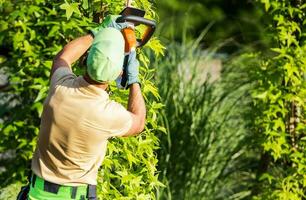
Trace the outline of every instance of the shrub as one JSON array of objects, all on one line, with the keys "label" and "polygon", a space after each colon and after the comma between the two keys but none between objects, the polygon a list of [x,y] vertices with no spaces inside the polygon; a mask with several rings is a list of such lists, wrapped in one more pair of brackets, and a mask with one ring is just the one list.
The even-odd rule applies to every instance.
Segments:
[{"label": "shrub", "polygon": [[265,162],[264,170],[260,174],[261,186],[255,199],[286,199],[294,200],[305,199],[306,193],[306,171],[305,132],[306,128],[305,123],[305,110],[306,90],[305,79],[306,61],[305,24],[306,18],[305,14],[306,8],[306,4],[302,1],[293,1],[261,0],[267,12],[266,18],[272,18],[275,22],[270,26],[270,30],[273,35],[274,43],[272,51],[274,55],[263,58],[262,64],[257,68],[258,82],[258,86],[256,91],[254,91],[254,100],[258,110],[257,121],[257,132],[262,140],[262,146],[267,155],[261,159]]}]

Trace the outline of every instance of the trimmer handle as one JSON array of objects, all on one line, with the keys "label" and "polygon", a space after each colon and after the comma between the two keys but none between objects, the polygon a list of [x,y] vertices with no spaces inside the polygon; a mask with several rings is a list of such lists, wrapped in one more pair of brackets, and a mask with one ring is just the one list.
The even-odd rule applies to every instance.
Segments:
[{"label": "trimmer handle", "polygon": [[156,22],[152,20],[146,19],[142,17],[131,15],[127,16],[121,16],[117,18],[116,22],[119,23],[129,22],[134,24],[136,26],[140,24],[146,25],[147,27],[147,28],[142,38],[141,39],[137,39],[137,47],[141,47],[145,45],[149,40],[152,36],[155,31],[156,27]]}]

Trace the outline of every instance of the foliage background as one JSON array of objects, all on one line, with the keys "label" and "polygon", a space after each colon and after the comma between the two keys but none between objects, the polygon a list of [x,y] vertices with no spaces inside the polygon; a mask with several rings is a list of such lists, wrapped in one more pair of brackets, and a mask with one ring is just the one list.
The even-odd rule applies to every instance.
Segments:
[{"label": "foliage background", "polygon": [[221,0],[171,0],[165,1],[161,0],[157,0],[157,10],[161,22],[160,26],[162,26],[161,35],[161,39],[166,42],[177,41],[194,40],[201,34],[204,29],[211,25],[210,30],[202,40],[201,45],[207,48],[217,44],[218,45],[226,40],[232,39],[234,42],[221,47],[220,51],[224,52],[233,53],[238,50],[242,44],[246,44],[259,47],[257,48],[267,48],[267,44],[269,41],[266,30],[271,19],[267,17],[263,17],[264,11],[256,1],[250,0],[229,0],[225,1]]},{"label": "foliage background", "polygon": [[[164,59],[156,63],[159,86],[163,102],[166,106],[162,120],[168,129],[169,134],[161,139],[160,167],[167,189],[161,190],[160,199],[292,199],[305,199],[305,150],[304,146],[305,128],[305,27],[305,3],[301,1],[279,1],[275,0],[249,1],[160,1],[160,17],[166,21],[161,31],[162,39],[169,48]],[[217,82],[212,82],[203,75],[202,70],[216,67],[209,64],[211,59],[222,60],[222,70]],[[229,108],[235,101],[238,107]]]},{"label": "foliage background", "polygon": [[[115,139],[110,142],[108,155],[100,172],[99,195],[104,198],[117,199],[189,199],[220,200],[226,199],[239,200],[243,199],[264,200],[302,200],[306,198],[305,183],[305,157],[305,102],[306,98],[305,65],[305,54],[306,2],[299,0],[260,0],[254,1],[232,0],[225,1],[219,0],[158,0],[154,1],[136,0],[135,5],[148,11],[147,17],[157,19],[159,26],[156,37],[138,54],[142,64],[141,77],[148,110],[148,121],[145,133],[136,138],[123,139]],[[0,110],[1,158],[0,178],[2,185],[0,199],[8,199],[20,184],[9,185],[25,178],[24,170],[34,148],[42,102],[47,88],[49,71],[52,58],[66,42],[81,34],[92,25],[92,19],[98,13],[103,16],[109,13],[119,13],[123,6],[123,0],[87,1],[39,1],[1,1],[0,31],[1,72],[9,75],[11,86],[0,93],[2,100]],[[120,97],[115,99],[125,104],[127,94],[112,87],[111,91]],[[220,71],[209,71],[218,68],[217,63],[221,63]],[[166,46],[166,50],[160,45],[159,40]],[[81,73],[81,68],[75,68],[77,73]]]}]

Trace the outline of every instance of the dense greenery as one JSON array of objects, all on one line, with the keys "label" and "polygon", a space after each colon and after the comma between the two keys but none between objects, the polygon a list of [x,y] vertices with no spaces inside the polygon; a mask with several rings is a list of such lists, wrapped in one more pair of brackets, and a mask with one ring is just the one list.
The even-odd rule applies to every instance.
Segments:
[{"label": "dense greenery", "polygon": [[[141,78],[148,111],[146,131],[138,137],[126,139],[111,139],[107,156],[100,171],[99,190],[99,197],[103,199],[189,199],[220,200],[227,199],[238,200],[242,199],[265,200],[302,200],[306,198],[306,139],[305,114],[306,86],[305,76],[306,66],[306,2],[299,0],[259,0],[255,1],[229,0],[158,0],[154,2],[147,0],[135,0],[134,5],[147,10],[147,17],[157,19],[159,23],[158,37],[164,41],[168,49],[163,56],[163,47],[155,37],[143,50],[138,52],[141,63]],[[0,56],[1,72],[9,76],[10,86],[0,93],[0,153],[0,184],[8,187],[0,191],[0,199],[14,198],[10,191],[15,192],[20,183],[13,186],[8,184],[18,181],[24,181],[26,166],[35,146],[43,100],[48,89],[48,77],[52,59],[65,43],[78,36],[83,34],[100,18],[110,13],[119,13],[125,1],[119,0],[30,1],[14,1],[0,0]],[[126,105],[127,93],[112,86],[113,98]],[[79,75],[82,69],[77,63],[74,69]],[[156,7],[160,16],[155,13]],[[152,81],[156,81],[157,88]]]},{"label": "dense greenery", "polygon": [[273,19],[274,23],[270,30],[274,32],[274,44],[272,50],[276,55],[264,59],[261,66],[257,71],[259,80],[258,84],[258,88],[254,93],[256,106],[259,112],[257,119],[257,132],[261,134],[262,144],[266,154],[262,159],[265,164],[260,178],[262,181],[257,199],[271,199],[294,200],[305,199],[306,195],[306,153],[305,149],[306,145],[305,105],[306,97],[306,83],[305,79],[306,65],[306,18],[305,14],[306,10],[306,4],[301,1],[292,1],[262,0],[267,12]]},{"label": "dense greenery", "polygon": [[[193,44],[170,45],[165,59],[158,63],[158,79],[160,91],[166,106],[164,119],[170,134],[161,139],[164,150],[160,150],[160,160],[164,181],[168,187],[160,193],[161,199],[261,199],[305,199],[306,195],[305,186],[305,101],[306,97],[305,84],[305,24],[305,13],[306,5],[299,1],[263,1],[264,9],[268,12],[261,17],[267,22],[273,22],[266,25],[269,29],[257,34],[265,34],[264,40],[269,41],[269,48],[259,48],[260,52],[251,50],[236,52],[237,56],[224,60],[222,76],[216,83],[198,81],[204,78],[202,65],[209,60],[209,54],[199,53],[198,46]],[[197,1],[191,1],[167,8],[175,10],[186,10],[193,2],[199,7],[218,5],[218,1],[210,4],[209,1],[201,4]],[[173,23],[168,31],[175,37],[179,34],[188,32],[180,29],[177,25],[186,16],[177,14],[177,23]],[[197,23],[193,16],[206,16],[201,9],[190,9],[190,24]],[[234,100],[240,107],[228,109]],[[239,47],[250,46],[254,47],[254,41]],[[215,36],[219,34],[210,29],[209,33]],[[190,30],[196,30],[195,26],[191,25]],[[195,43],[204,40],[195,38]],[[221,26],[226,27],[226,19]],[[232,141],[227,135],[237,139]],[[250,103],[252,94],[254,104]]]},{"label": "dense greenery", "polygon": [[[0,116],[1,120],[0,127],[0,152],[11,153],[7,159],[1,161],[1,165],[5,169],[1,171],[0,182],[2,186],[18,180],[24,181],[28,170],[28,164],[34,150],[39,127],[43,101],[47,94],[50,69],[53,58],[66,43],[76,37],[84,34],[94,25],[93,18],[102,17],[108,14],[118,14],[124,5],[124,1],[47,1],[43,0],[27,1],[12,1],[0,0],[0,26],[1,68],[9,78],[10,87],[1,93],[2,99]],[[141,77],[148,113],[145,131],[139,137],[120,139],[112,139],[108,147],[108,152],[99,175],[99,197],[105,199],[120,199],[124,197],[128,199],[153,199],[155,189],[160,186],[156,169],[157,160],[154,151],[158,146],[158,140],[155,134],[164,130],[156,122],[155,118],[161,106],[156,88],[151,81],[153,71],[148,69],[149,59],[139,50],[139,58],[141,62]],[[154,18],[155,14],[148,0],[134,1],[135,6],[146,9],[148,17]],[[127,91],[120,91],[112,86],[112,97],[123,104],[127,103]],[[152,50],[157,57],[163,50],[158,40],[154,37],[146,47]],[[74,68],[77,74],[81,72],[76,64]]]}]

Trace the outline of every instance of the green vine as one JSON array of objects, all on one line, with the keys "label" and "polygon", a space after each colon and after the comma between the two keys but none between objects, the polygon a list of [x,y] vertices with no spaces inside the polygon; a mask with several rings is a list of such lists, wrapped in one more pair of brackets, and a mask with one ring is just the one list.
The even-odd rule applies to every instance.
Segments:
[{"label": "green vine", "polygon": [[264,150],[271,158],[267,164],[265,173],[262,173],[259,180],[262,181],[260,194],[255,199],[271,199],[298,200],[306,198],[306,134],[305,117],[306,85],[305,79],[306,65],[306,5],[303,1],[275,0],[261,0],[267,12],[269,17],[273,18],[274,25],[270,27],[274,35],[275,47],[271,49],[274,54],[272,58],[264,60],[260,70],[257,71],[259,86],[254,95],[256,105],[260,114],[257,119],[258,131],[263,137],[262,143]]}]

